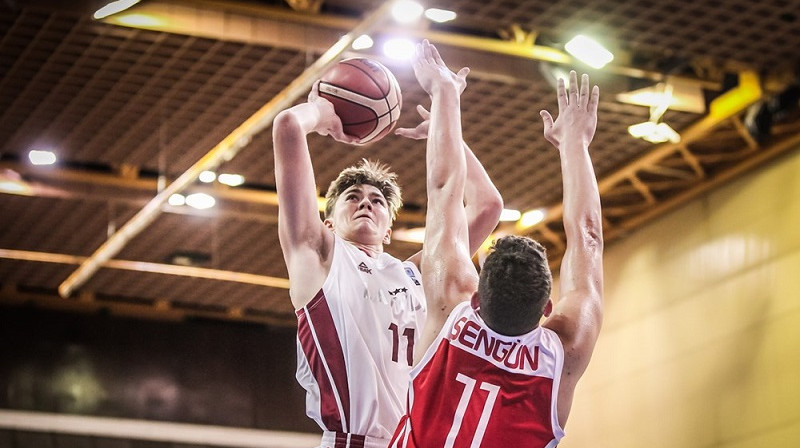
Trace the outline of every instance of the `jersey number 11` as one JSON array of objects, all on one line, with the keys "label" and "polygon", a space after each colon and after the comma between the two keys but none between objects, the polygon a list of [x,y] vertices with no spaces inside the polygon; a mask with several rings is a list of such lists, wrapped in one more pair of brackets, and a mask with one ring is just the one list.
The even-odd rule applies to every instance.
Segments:
[{"label": "jersey number 11", "polygon": [[[465,385],[454,416],[453,423],[447,437],[444,448],[453,448],[457,436],[462,425],[463,418],[467,409],[477,382],[474,378],[458,373],[456,379],[459,382]],[[488,396],[485,401],[477,427],[475,428],[473,438],[469,448],[476,448],[480,446],[483,437],[486,429],[496,400],[500,390],[500,386],[485,382],[481,382],[479,388],[488,392]]]},{"label": "jersey number 11", "polygon": [[[406,338],[406,359],[408,366],[412,366],[413,362],[414,337],[415,333],[415,328],[404,328],[401,335]],[[393,340],[392,349],[392,362],[398,362],[399,357],[400,333],[400,329],[395,323],[391,323],[388,329],[392,331]]]}]

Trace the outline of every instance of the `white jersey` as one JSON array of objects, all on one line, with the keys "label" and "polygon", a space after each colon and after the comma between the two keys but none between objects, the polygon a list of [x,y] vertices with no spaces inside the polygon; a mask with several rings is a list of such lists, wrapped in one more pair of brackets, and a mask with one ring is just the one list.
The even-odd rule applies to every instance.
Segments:
[{"label": "white jersey", "polygon": [[503,336],[490,329],[467,301],[453,309],[438,337],[412,372],[412,388],[408,394],[409,408],[398,427],[391,444],[391,448],[447,447],[455,448],[504,447],[554,448],[565,434],[557,419],[557,399],[564,358],[562,342],[551,329],[540,327],[520,336]]},{"label": "white jersey", "polygon": [[417,267],[412,262],[403,262],[385,253],[374,259],[351,244],[335,236],[331,269],[321,289],[306,306],[296,311],[298,319],[298,357],[297,380],[307,391],[306,404],[308,416],[315,420],[325,432],[323,440],[337,440],[336,446],[358,447],[379,444],[385,447],[405,409],[405,402],[414,349],[426,315],[426,303]]}]

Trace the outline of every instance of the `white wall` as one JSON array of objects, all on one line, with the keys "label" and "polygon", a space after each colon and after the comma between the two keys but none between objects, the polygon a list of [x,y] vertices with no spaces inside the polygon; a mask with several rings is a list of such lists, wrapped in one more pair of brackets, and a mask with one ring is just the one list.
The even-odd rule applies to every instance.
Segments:
[{"label": "white wall", "polygon": [[796,151],[696,199],[605,249],[605,317],[603,329],[591,364],[578,389],[561,448],[662,448],[723,447],[727,448],[800,447],[800,151]]}]

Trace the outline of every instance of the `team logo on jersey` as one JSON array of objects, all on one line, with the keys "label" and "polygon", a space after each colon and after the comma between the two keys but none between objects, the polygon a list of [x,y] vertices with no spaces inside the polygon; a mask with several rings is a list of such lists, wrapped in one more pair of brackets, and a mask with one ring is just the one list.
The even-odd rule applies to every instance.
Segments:
[{"label": "team logo on jersey", "polygon": [[370,268],[364,263],[366,262],[362,262],[358,265],[358,269],[362,272],[366,272],[364,273],[370,274],[372,273]]},{"label": "team logo on jersey", "polygon": [[413,281],[416,286],[420,286],[420,282],[416,279],[414,272],[410,267],[406,267],[405,270],[405,271],[409,278]]}]

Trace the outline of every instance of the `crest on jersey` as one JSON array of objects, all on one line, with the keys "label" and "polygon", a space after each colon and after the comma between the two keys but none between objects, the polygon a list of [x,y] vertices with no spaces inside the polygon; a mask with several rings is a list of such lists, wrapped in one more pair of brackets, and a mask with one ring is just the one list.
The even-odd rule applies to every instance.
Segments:
[{"label": "crest on jersey", "polygon": [[420,282],[416,279],[415,274],[412,268],[408,267],[405,267],[405,271],[409,278],[413,281],[416,286],[421,286]]}]

